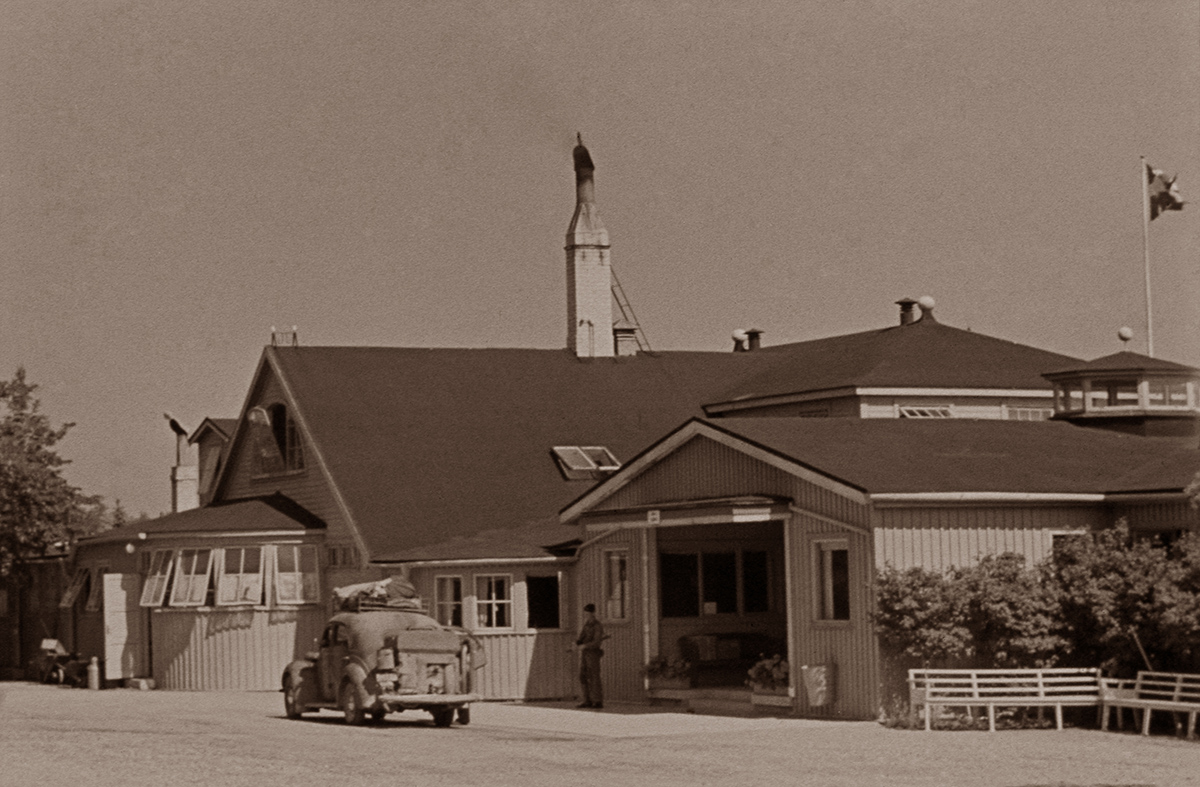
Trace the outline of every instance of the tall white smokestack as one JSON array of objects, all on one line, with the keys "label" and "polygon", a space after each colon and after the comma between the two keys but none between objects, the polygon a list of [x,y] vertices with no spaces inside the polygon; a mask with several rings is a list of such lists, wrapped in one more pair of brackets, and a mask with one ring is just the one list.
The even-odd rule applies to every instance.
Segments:
[{"label": "tall white smokestack", "polygon": [[614,353],[612,302],[612,286],[609,237],[594,202],[594,167],[591,157],[580,136],[573,153],[577,192],[577,204],[566,235],[566,253],[568,296],[568,348],[573,349],[577,357],[612,357]]}]

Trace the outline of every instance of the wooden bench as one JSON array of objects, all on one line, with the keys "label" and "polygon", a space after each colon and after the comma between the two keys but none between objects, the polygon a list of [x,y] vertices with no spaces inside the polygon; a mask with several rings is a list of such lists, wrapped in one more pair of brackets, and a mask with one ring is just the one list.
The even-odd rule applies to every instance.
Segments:
[{"label": "wooden bench", "polygon": [[909,671],[910,706],[915,713],[919,706],[924,708],[924,729],[930,730],[935,709],[944,707],[987,708],[990,731],[995,731],[995,707],[1020,707],[1055,708],[1057,730],[1063,728],[1062,707],[1067,706],[1096,706],[1099,702],[1100,673],[1099,669],[1057,668],[1040,669],[913,669]]},{"label": "wooden bench", "polygon": [[[1190,740],[1196,736],[1197,715],[1200,711],[1200,675],[1189,674],[1140,671],[1135,680],[1108,678],[1101,679],[1100,693],[1101,711],[1101,730],[1108,730],[1110,709],[1116,709],[1118,728],[1122,728],[1122,708],[1129,708],[1142,712],[1141,731],[1144,736],[1149,734],[1152,711],[1157,710],[1188,714],[1186,735]],[[1179,733],[1179,725],[1177,721],[1176,728]]]}]

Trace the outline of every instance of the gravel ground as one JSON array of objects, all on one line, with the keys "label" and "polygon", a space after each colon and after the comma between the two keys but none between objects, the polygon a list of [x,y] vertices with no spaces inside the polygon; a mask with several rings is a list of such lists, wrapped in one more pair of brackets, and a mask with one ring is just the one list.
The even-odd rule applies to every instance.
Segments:
[{"label": "gravel ground", "polygon": [[800,785],[1016,787],[1122,785],[1200,785],[1200,742],[1083,729],[982,732],[900,731],[865,722],[843,723],[785,719],[704,717],[630,705],[583,712],[565,704],[476,704],[470,726],[436,730],[422,712],[393,715],[380,724],[350,729],[331,711],[294,721],[284,719],[278,693],[196,693],[122,690],[92,691],[19,683],[0,685],[0,785],[151,785],[202,784],[271,786],[332,781],[339,785],[606,785]]}]

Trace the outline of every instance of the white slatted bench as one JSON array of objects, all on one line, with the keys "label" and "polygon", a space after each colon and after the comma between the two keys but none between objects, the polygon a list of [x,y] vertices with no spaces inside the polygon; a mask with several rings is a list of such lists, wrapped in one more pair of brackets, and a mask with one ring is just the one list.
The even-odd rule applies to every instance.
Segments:
[{"label": "white slatted bench", "polygon": [[1152,710],[1188,713],[1187,736],[1190,740],[1196,736],[1197,715],[1200,711],[1200,675],[1175,673],[1140,671],[1135,680],[1108,678],[1101,679],[1100,697],[1102,730],[1108,730],[1110,709],[1116,709],[1118,728],[1122,728],[1122,708],[1130,708],[1142,712],[1141,732],[1144,736],[1149,734]]},{"label": "white slatted bench", "polygon": [[924,708],[924,728],[930,731],[935,710],[941,707],[987,708],[990,731],[995,731],[995,707],[1055,707],[1057,729],[1063,729],[1062,710],[1063,706],[1097,706],[1099,702],[1100,670],[1096,669],[1062,668],[1037,669],[913,669],[909,671],[910,706],[914,712],[919,706]]}]

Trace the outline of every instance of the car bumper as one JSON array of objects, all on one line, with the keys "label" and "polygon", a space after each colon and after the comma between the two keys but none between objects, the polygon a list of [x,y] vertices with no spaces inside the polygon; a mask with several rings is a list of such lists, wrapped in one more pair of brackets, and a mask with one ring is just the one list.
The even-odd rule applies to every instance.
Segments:
[{"label": "car bumper", "polygon": [[416,708],[434,706],[458,706],[482,700],[482,696],[474,693],[468,694],[382,694],[378,696],[378,701],[386,705],[401,708]]}]

